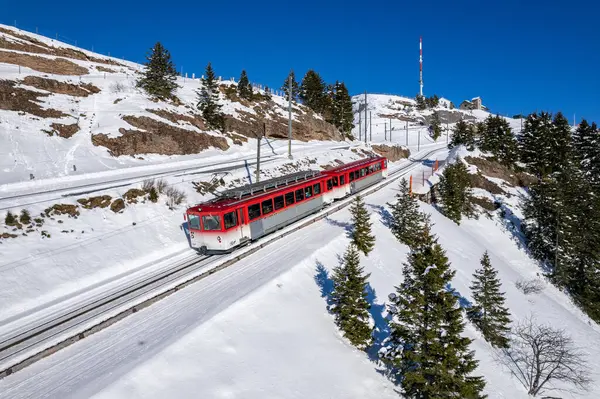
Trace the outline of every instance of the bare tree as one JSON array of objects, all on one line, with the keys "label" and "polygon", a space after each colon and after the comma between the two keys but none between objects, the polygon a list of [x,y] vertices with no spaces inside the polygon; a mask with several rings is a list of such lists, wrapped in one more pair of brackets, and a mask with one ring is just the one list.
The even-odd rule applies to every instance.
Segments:
[{"label": "bare tree", "polygon": [[569,385],[581,390],[586,390],[591,381],[589,377],[589,370],[584,353],[574,346],[573,341],[564,330],[552,328],[551,326],[537,324],[531,316],[513,327],[510,338],[510,347],[502,350],[498,356],[498,360],[509,369],[528,391],[530,395],[535,396],[549,389],[570,391]]}]

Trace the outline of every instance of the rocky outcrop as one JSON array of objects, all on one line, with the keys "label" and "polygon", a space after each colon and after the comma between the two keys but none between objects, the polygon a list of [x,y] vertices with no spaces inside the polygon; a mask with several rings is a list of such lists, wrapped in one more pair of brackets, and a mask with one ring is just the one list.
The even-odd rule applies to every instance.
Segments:
[{"label": "rocky outcrop", "polygon": [[148,154],[175,155],[197,154],[203,150],[213,147],[223,150],[230,148],[225,138],[175,127],[148,117],[123,116],[123,120],[141,130],[119,128],[121,136],[112,138],[105,134],[92,135],[92,143],[97,146],[103,146],[109,149],[110,153],[115,156],[126,155]]},{"label": "rocky outcrop", "polygon": [[514,186],[520,186],[527,187],[538,181],[535,176],[522,172],[517,172],[493,159],[484,157],[478,157],[466,156],[465,161],[477,167],[481,173],[487,176],[502,179]]},{"label": "rocky outcrop", "polygon": [[85,75],[89,73],[88,69],[63,58],[48,58],[32,55],[12,52],[2,51],[0,49],[0,63],[5,63],[23,66],[41,72],[62,75]]},{"label": "rocky outcrop", "polygon": [[38,104],[39,98],[48,96],[49,94],[40,93],[22,88],[15,87],[15,81],[0,80],[0,109],[6,110],[23,112],[44,118],[60,118],[69,115],[57,110],[48,108],[44,109]]},{"label": "rocky outcrop", "polygon": [[410,154],[409,150],[400,146],[372,145],[371,147],[373,151],[382,156],[387,158],[388,160],[393,162],[397,161],[401,159],[406,159]]},{"label": "rocky outcrop", "polygon": [[68,125],[55,123],[52,123],[51,126],[53,129],[53,134],[56,134],[61,137],[65,138],[69,138],[75,134],[80,130],[79,127],[78,123]]},{"label": "rocky outcrop", "polygon": [[93,94],[99,93],[102,90],[90,83],[72,84],[51,79],[34,76],[27,76],[22,82],[23,84],[34,87],[41,90],[45,90],[57,94],[63,94],[80,97],[86,97]]}]

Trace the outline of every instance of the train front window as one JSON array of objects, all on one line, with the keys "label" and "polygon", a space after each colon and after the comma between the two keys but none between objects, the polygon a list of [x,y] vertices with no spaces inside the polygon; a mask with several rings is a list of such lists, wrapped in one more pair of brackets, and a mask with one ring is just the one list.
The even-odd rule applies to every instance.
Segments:
[{"label": "train front window", "polygon": [[203,216],[202,219],[203,226],[205,231],[214,231],[221,230],[221,224],[220,217],[217,215],[211,215],[207,216]]},{"label": "train front window", "polygon": [[189,228],[193,229],[200,230],[200,220],[199,216],[191,214],[188,214],[188,222]]},{"label": "train front window", "polygon": [[224,215],[224,221],[225,229],[228,229],[233,227],[237,225],[237,219],[236,214],[235,212],[231,212]]},{"label": "train front window", "polygon": [[258,204],[254,204],[249,206],[248,207],[248,212],[249,220],[253,220],[261,216],[260,208],[260,205]]}]

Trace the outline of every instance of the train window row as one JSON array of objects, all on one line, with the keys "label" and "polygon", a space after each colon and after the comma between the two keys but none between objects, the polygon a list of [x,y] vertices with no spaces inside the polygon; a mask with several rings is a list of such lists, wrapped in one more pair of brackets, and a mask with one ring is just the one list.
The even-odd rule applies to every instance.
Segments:
[{"label": "train window row", "polygon": [[259,203],[248,206],[248,212],[249,220],[253,220],[259,218],[261,215],[264,216],[281,209],[285,207],[312,197],[312,196],[320,194],[321,191],[319,183],[302,188],[283,194],[272,199],[265,200]]}]

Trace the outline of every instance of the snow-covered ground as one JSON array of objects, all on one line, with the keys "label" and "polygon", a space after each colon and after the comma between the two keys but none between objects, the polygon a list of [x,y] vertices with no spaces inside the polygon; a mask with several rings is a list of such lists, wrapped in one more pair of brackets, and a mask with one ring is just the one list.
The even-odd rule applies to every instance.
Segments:
[{"label": "snow-covered ground", "polygon": [[[273,247],[269,246],[234,265],[187,288],[103,331],[0,381],[0,397],[81,397],[116,398],[120,397],[301,398],[359,397],[364,398],[398,397],[394,387],[380,372],[382,367],[367,354],[352,348],[340,335],[326,309],[326,294],[332,286],[327,274],[336,266],[348,243],[346,232],[351,218],[347,209],[289,236]],[[597,398],[600,394],[600,329],[570,303],[566,296],[548,284],[540,294],[526,296],[515,288],[518,279],[535,277],[540,270],[522,249],[499,217],[463,221],[459,227],[426,204],[421,208],[432,215],[434,230],[457,272],[451,286],[469,301],[471,276],[486,249],[507,293],[507,303],[515,321],[533,314],[538,321],[564,327],[589,356],[594,382],[590,391],[583,395],[560,393],[562,398]],[[408,249],[392,236],[385,224],[386,202],[392,200],[397,186],[391,185],[366,199],[376,237],[375,251],[367,258],[362,257],[374,294],[370,296],[378,341],[385,337],[385,304],[387,296],[402,279],[401,271]],[[487,381],[486,392],[490,398],[527,397],[526,392],[510,374],[493,360],[493,350],[469,324],[466,333],[475,340],[473,347],[480,362],[478,371]]]}]

